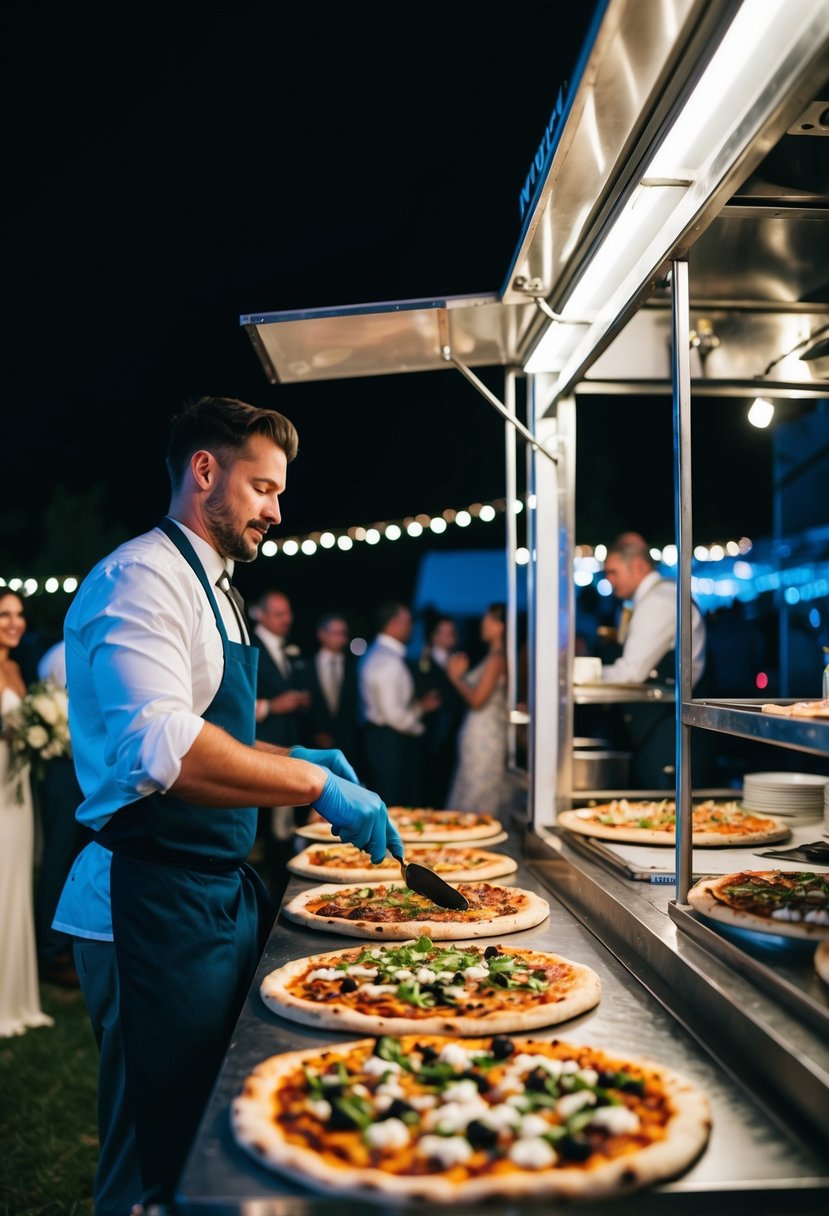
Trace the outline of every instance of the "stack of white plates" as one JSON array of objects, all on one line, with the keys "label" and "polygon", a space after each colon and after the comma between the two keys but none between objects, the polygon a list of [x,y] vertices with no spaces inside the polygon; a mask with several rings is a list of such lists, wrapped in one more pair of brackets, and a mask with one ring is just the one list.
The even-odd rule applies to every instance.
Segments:
[{"label": "stack of white plates", "polygon": [[823,818],[825,805],[829,805],[829,777],[820,774],[789,772],[762,772],[745,774],[742,805],[747,809],[783,818],[789,823],[819,821]]}]

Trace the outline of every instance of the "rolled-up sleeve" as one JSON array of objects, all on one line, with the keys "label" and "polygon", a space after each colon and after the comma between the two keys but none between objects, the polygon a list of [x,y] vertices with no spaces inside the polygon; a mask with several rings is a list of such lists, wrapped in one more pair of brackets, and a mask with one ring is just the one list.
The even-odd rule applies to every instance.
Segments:
[{"label": "rolled-up sleeve", "polygon": [[[177,585],[171,572],[142,563],[100,570],[94,589],[94,600],[103,606],[85,616],[75,637],[66,643],[79,646],[84,653],[99,714],[103,759],[126,803],[157,790],[166,791],[178,779],[183,759],[205,723],[194,709],[191,676],[191,630],[188,626],[187,593]],[[82,700],[76,709],[83,713]]]}]

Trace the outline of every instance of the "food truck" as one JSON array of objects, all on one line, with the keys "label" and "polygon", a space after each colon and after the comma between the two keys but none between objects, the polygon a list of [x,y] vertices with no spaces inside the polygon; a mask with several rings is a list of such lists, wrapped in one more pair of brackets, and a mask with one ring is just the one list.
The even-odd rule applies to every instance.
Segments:
[{"label": "food truck", "polygon": [[[310,1018],[280,1016],[259,992],[265,978],[295,961],[356,944],[284,909],[300,906],[313,880],[294,875],[180,1182],[176,1204],[182,1212],[281,1214],[418,1203],[468,1208],[484,1197],[492,1211],[553,1210],[562,1195],[580,1198],[582,1210],[673,1211],[819,1212],[829,1204],[829,985],[817,967],[829,936],[824,900],[829,867],[819,852],[766,860],[764,851],[814,845],[821,836],[824,813],[792,814],[792,783],[769,781],[764,792],[783,830],[710,849],[712,827],[691,814],[704,792],[712,801],[715,824],[723,792],[693,789],[690,758],[701,735],[755,740],[824,760],[829,756],[829,717],[789,712],[798,690],[769,713],[761,699],[715,701],[691,695],[692,426],[698,398],[826,399],[829,394],[829,6],[825,0],[608,0],[599,4],[571,83],[558,96],[522,191],[523,229],[500,290],[490,295],[439,297],[249,315],[241,318],[269,382],[284,384],[435,370],[463,377],[504,420],[508,503],[517,496],[519,467],[527,477],[529,692],[522,716],[511,662],[512,724],[528,731],[526,781],[506,839],[493,846],[518,866],[507,881],[550,906],[543,920],[491,941],[553,953],[588,967],[602,985],[599,1003],[567,1022],[529,1031],[532,1039],[600,1047],[621,1058],[649,1058],[691,1080],[710,1110],[710,1133],[680,1169],[634,1183],[590,1184],[606,1175],[569,1163],[588,1182],[556,1189],[552,1161],[493,1165],[494,1149],[478,1173],[438,1155],[420,1173],[454,1180],[442,1190],[377,1186],[371,1166],[329,1162],[318,1173],[300,1153],[274,1160],[265,1143],[241,1145],[236,1104],[260,1062],[292,1052],[317,1053],[350,1039]],[[573,685],[575,462],[580,399],[595,393],[618,395],[620,410],[653,393],[672,401],[677,571],[675,682],[622,689]],[[633,816],[648,840],[613,838],[621,791],[574,782],[573,709],[590,700],[669,701],[675,725],[675,812],[669,826],[653,791],[634,791],[658,808]],[[791,920],[722,920],[688,902],[700,878],[772,871],[813,875],[809,888],[817,913],[794,934]],[[514,661],[518,645],[514,516],[507,510],[508,639]],[[503,368],[503,391],[497,395],[477,375],[481,368]],[[481,1190],[480,1177],[495,1172],[502,1183]],[[604,834],[582,829],[604,817]]]}]

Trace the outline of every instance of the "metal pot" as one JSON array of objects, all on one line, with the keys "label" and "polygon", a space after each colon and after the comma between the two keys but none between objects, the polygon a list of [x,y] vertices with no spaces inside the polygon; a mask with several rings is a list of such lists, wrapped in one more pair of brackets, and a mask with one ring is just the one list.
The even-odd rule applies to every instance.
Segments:
[{"label": "metal pot", "polygon": [[573,750],[573,791],[626,789],[629,781],[630,752],[599,750]]}]

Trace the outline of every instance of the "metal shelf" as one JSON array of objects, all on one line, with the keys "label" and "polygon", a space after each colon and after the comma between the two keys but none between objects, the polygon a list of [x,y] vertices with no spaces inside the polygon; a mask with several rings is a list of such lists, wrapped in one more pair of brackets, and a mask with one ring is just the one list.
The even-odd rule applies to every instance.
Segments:
[{"label": "metal shelf", "polygon": [[[692,701],[682,703],[682,721],[687,725],[769,743],[823,756],[829,756],[829,721],[804,718],[795,719],[761,712],[761,704],[768,704],[769,700],[744,700]],[[790,698],[778,703],[789,704]]]}]

